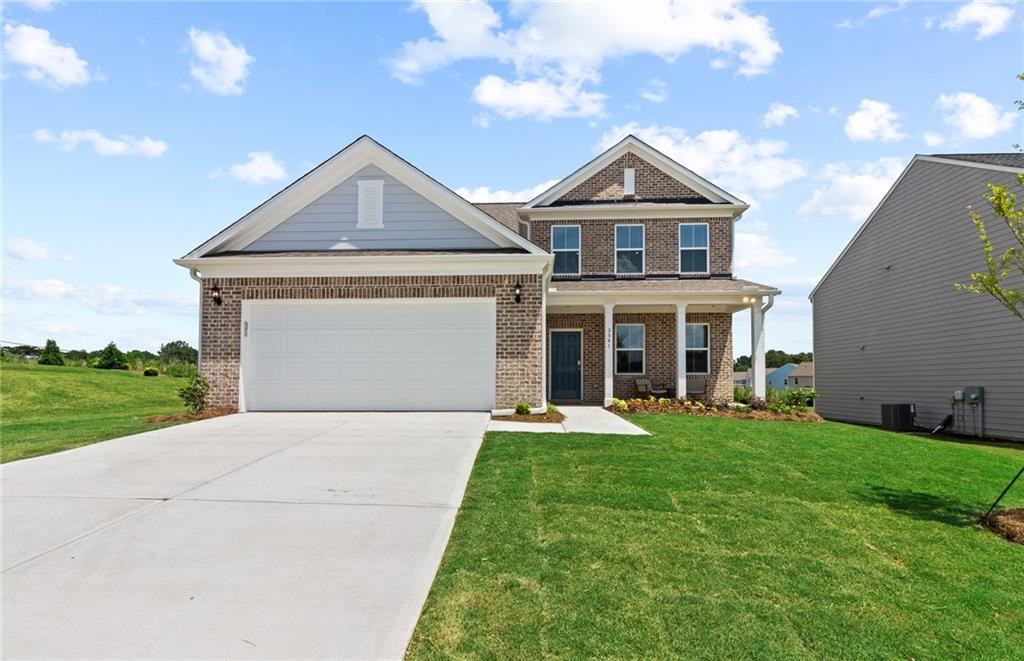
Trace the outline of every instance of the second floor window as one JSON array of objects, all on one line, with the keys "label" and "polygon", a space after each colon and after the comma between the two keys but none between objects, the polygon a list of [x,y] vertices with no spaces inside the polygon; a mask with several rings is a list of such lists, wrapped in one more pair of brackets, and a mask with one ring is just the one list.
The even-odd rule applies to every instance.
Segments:
[{"label": "second floor window", "polygon": [[615,274],[644,274],[644,225],[616,225],[615,230]]},{"label": "second floor window", "polygon": [[580,228],[577,224],[572,226],[552,226],[551,245],[555,257],[553,274],[558,275],[580,275]]},{"label": "second floor window", "polygon": [[708,225],[703,223],[688,223],[679,225],[679,272],[686,274],[706,274],[709,270],[709,254]]}]

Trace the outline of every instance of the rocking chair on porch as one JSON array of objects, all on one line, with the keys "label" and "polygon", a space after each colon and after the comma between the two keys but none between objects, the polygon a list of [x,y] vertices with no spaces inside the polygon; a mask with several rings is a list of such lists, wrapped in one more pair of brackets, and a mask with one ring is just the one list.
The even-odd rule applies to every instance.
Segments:
[{"label": "rocking chair on porch", "polygon": [[664,385],[654,386],[653,387],[651,379],[635,379],[636,390],[641,397],[645,397],[652,396],[656,398],[660,398],[665,396],[668,394],[668,390]]}]

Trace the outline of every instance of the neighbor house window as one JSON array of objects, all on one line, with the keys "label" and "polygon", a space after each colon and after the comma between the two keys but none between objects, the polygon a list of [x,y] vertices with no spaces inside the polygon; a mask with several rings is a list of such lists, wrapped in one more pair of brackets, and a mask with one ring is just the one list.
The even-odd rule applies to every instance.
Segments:
[{"label": "neighbor house window", "polygon": [[644,225],[616,225],[615,230],[615,274],[644,274]]},{"label": "neighbor house window", "polygon": [[686,373],[691,374],[708,374],[710,362],[709,347],[709,328],[707,324],[686,324]]},{"label": "neighbor house window", "polygon": [[553,274],[558,275],[580,275],[580,225],[570,226],[551,226],[551,246],[555,257]]},{"label": "neighbor house window", "polygon": [[644,375],[645,357],[645,326],[641,324],[616,324],[615,328],[616,344],[616,374],[629,375]]},{"label": "neighbor house window", "polygon": [[708,225],[703,223],[687,223],[679,225],[679,272],[685,274],[706,274],[709,270],[709,254]]}]

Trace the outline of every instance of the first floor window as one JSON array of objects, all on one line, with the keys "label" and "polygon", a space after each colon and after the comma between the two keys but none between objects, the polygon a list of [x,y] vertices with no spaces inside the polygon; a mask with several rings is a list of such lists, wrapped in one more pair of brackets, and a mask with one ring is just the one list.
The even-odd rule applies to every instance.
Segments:
[{"label": "first floor window", "polygon": [[708,324],[686,324],[686,373],[691,374],[708,374],[710,363],[708,329]]},{"label": "first floor window", "polygon": [[615,274],[642,274],[644,270],[644,225],[617,225],[615,229]]},{"label": "first floor window", "polygon": [[679,271],[684,274],[693,273],[703,274],[708,272],[709,251],[708,232],[708,225],[703,223],[687,223],[679,225]]},{"label": "first floor window", "polygon": [[644,373],[645,328],[644,324],[617,324],[615,328],[616,342],[616,374],[631,374],[640,375]]},{"label": "first floor window", "polygon": [[580,228],[577,224],[570,226],[551,226],[551,246],[555,257],[553,274],[558,275],[580,275]]}]

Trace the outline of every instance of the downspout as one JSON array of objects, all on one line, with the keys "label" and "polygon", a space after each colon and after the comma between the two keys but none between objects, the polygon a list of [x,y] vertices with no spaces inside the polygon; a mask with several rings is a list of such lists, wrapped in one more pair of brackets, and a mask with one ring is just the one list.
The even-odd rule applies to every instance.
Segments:
[{"label": "downspout", "polygon": [[761,308],[762,315],[771,309],[774,303],[774,294],[770,294],[768,297],[768,302],[765,306]]},{"label": "downspout", "polygon": [[199,284],[199,308],[198,325],[197,348],[197,371],[200,368],[202,359],[202,352],[203,306],[203,280],[196,268],[189,268],[189,276]]}]

